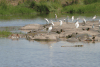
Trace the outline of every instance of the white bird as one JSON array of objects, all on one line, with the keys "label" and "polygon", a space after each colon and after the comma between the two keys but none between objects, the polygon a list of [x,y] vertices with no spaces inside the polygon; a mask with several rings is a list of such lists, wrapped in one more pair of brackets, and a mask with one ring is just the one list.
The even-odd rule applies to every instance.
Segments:
[{"label": "white bird", "polygon": [[74,16],[72,16],[72,23],[74,20]]},{"label": "white bird", "polygon": [[96,20],[96,15],[92,18],[94,22],[95,18]]},{"label": "white bird", "polygon": [[100,24],[100,19],[99,22]]},{"label": "white bird", "polygon": [[86,19],[83,18],[83,22],[85,26],[86,23]]},{"label": "white bird", "polygon": [[76,28],[80,27],[79,26],[79,24],[78,20],[75,24]]},{"label": "white bird", "polygon": [[10,38],[15,39],[18,37],[13,36]]},{"label": "white bird", "polygon": [[52,45],[50,45],[49,48],[52,48]]},{"label": "white bird", "polygon": [[78,21],[80,18],[75,19]]},{"label": "white bird", "polygon": [[55,13],[55,19],[57,22],[57,15]]},{"label": "white bird", "polygon": [[51,22],[54,27],[54,24],[52,20],[51,21]]},{"label": "white bird", "polygon": [[13,34],[9,37],[12,39],[19,39],[20,38],[19,34],[15,34],[17,35]]},{"label": "white bird", "polygon": [[94,24],[93,23],[92,28],[94,28]]},{"label": "white bird", "polygon": [[60,24],[61,27],[62,24],[62,20],[59,20]]},{"label": "white bird", "polygon": [[48,32],[49,34],[52,29],[52,24],[48,29]]},{"label": "white bird", "polygon": [[49,24],[49,20],[46,18],[44,18],[48,24]]},{"label": "white bird", "polygon": [[66,22],[66,19],[64,19],[64,22]]},{"label": "white bird", "polygon": [[68,24],[69,16],[67,16],[66,20],[66,24],[67,22]]},{"label": "white bird", "polygon": [[99,28],[100,30],[100,26],[99,24]]}]

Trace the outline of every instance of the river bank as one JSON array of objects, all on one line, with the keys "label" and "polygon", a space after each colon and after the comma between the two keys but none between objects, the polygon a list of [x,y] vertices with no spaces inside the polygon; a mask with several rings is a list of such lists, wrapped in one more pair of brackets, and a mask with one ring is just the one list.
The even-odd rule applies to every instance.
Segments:
[{"label": "river bank", "polygon": [[[26,38],[30,40],[46,41],[62,41],[77,42],[87,42],[87,41],[91,42],[95,41],[96,42],[100,42],[100,35],[99,31],[100,33],[99,27],[99,23],[100,25],[99,21],[87,21],[85,26],[83,23],[79,23],[79,28],[77,28],[75,27],[75,23],[68,22],[70,23],[63,22],[62,26],[60,26],[60,22],[54,22],[54,25],[51,31],[50,32],[49,34],[47,29],[50,27],[51,23],[49,24],[39,25],[41,24],[31,24],[24,26],[21,28],[19,29],[26,32],[29,32],[26,34]],[[92,27],[94,23],[94,28],[92,28]],[[92,38],[95,37],[94,39]]]},{"label": "river bank", "polygon": [[[80,39],[78,40],[76,39],[84,37],[85,35],[90,38],[90,40],[92,39],[93,35],[92,37],[93,34],[91,34],[87,33],[88,31],[85,31],[89,28],[88,27],[92,30],[90,31],[93,31],[92,28],[93,23],[95,23],[99,25],[99,21],[97,20],[99,20],[99,16],[96,16],[98,17],[94,20],[96,21],[90,21],[92,20],[91,17],[92,16],[91,14],[88,18],[87,16],[74,15],[75,17],[75,21],[74,20],[73,24],[70,18],[72,16],[69,16],[69,22],[67,25],[66,22],[65,23],[64,21],[62,26],[58,25],[61,23],[59,22],[55,22],[55,19],[54,18],[50,18],[55,14],[50,14],[50,15],[51,17],[48,16],[46,15],[40,18],[36,17],[38,18],[30,19],[22,19],[12,20],[2,21],[0,27],[1,25],[1,30],[5,28],[5,30],[11,31],[16,38],[17,33],[18,34],[20,35],[18,36],[23,35],[25,35],[21,37],[29,40],[37,40],[35,39],[33,39],[33,36],[32,39],[30,39],[30,36],[29,38],[30,34],[31,36],[38,35],[39,33],[38,39],[40,36],[39,32],[40,33],[44,35],[42,36],[41,37],[41,38],[46,35],[46,37],[54,38],[55,41],[73,41],[71,40],[79,41]],[[79,20],[79,24],[80,24],[79,29],[80,31],[77,36],[75,33],[77,33],[77,30],[75,27],[75,23],[74,22],[76,21],[76,18],[80,18],[78,17],[83,18],[85,18],[87,21],[86,26],[83,26],[83,22],[82,24],[83,20],[81,19]],[[46,21],[44,19],[46,16],[49,20],[53,20],[55,25],[54,27],[53,25],[54,30],[53,28],[52,31],[50,34],[50,36],[49,35],[47,29],[51,24],[50,22],[50,24],[46,24]],[[20,34],[20,32],[18,30],[20,29],[21,31],[21,27],[23,28],[24,32],[28,32],[32,30],[33,30],[33,33],[28,33],[26,34],[27,33],[22,34],[24,33]],[[58,13],[58,19],[61,20],[65,19],[66,17],[66,15],[61,15],[60,17]],[[96,35],[96,37],[96,42],[99,42],[97,41],[98,39]],[[59,31],[64,28],[63,32]],[[99,26],[96,26],[98,30],[99,30]],[[86,40],[86,38],[85,38],[80,41],[85,40]],[[82,33],[84,34],[80,33],[81,32],[86,32],[86,33]],[[75,30],[74,29],[74,32],[72,28],[75,28]],[[71,38],[73,37],[73,34],[75,38]],[[71,29],[70,26],[72,26],[72,27]],[[19,28],[17,27],[18,25],[19,27]],[[81,27],[82,25],[82,28],[80,28]],[[15,28],[17,29],[12,29]],[[46,41],[45,37],[44,38]],[[48,38],[47,40],[49,41]],[[44,28],[45,26],[46,28]],[[27,35],[28,35],[29,35],[28,37]],[[55,36],[56,34],[56,38]],[[59,36],[60,34],[60,38]],[[51,36],[53,37],[49,37]],[[17,38],[19,39],[21,38]],[[93,41],[89,41],[91,42]],[[88,25],[89,24],[91,25]],[[10,29],[12,30],[9,30]],[[86,30],[83,30],[84,29]]]},{"label": "river bank", "polygon": [[48,14],[53,12],[56,13],[70,13],[71,14],[76,13],[80,14],[81,13],[91,13],[89,12],[93,13],[96,12],[100,12],[99,7],[100,9],[100,6],[96,6],[100,4],[100,2],[96,2],[88,4],[86,4],[85,5],[84,0],[78,2],[78,0],[75,0],[75,3],[73,0],[71,1],[65,1],[62,3],[61,4],[62,1],[39,1],[41,2],[33,1],[29,1],[21,2],[20,0],[20,4],[15,5],[17,6],[11,6],[13,5],[9,4],[5,1],[1,0],[0,4],[0,8],[1,12],[0,10],[0,16],[5,16],[20,15],[31,15],[35,16],[39,14]]}]

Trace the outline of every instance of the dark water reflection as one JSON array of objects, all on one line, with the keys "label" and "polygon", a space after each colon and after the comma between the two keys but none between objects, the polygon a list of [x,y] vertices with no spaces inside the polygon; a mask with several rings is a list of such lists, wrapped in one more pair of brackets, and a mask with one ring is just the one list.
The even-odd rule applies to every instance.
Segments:
[{"label": "dark water reflection", "polygon": [[[62,41],[55,43],[49,44],[45,43],[47,44],[42,44],[36,41],[30,41],[23,39],[21,39],[17,41],[18,40],[13,40],[1,38],[0,41],[0,67],[99,67],[100,65],[100,58],[99,60],[100,52],[99,54],[100,50],[99,51],[100,47],[99,43],[94,44],[90,43],[92,44],[84,43],[70,43]],[[73,46],[75,45],[83,45],[83,47],[60,47],[63,46]]]}]

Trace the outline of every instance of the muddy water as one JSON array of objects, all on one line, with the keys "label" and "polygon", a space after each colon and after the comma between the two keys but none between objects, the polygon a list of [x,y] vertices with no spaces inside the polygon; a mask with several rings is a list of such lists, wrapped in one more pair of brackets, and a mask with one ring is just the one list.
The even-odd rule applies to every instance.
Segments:
[{"label": "muddy water", "polygon": [[[4,38],[0,38],[0,67],[99,67],[100,65],[100,58],[99,60],[100,52],[100,43],[71,43],[63,41],[57,42],[53,41],[55,42],[46,42],[29,41],[25,39],[13,40]],[[53,16],[52,18],[48,16],[44,16],[42,17],[38,17],[31,19],[21,19],[5,20],[1,20],[0,23],[0,27],[18,26],[23,26],[29,24],[34,24],[38,23],[40,24],[44,24],[46,23],[44,19],[44,17],[50,18],[48,19],[51,20],[51,18],[54,22],[55,20]],[[91,20],[92,16],[86,17],[87,16],[78,16],[75,18],[79,17],[83,18],[84,17],[88,20]],[[65,15],[60,16],[62,17],[58,17],[58,19],[62,19],[66,18]],[[75,48],[75,45],[84,45],[81,47],[76,46]],[[18,29],[14,30],[11,31],[18,31]],[[98,17],[96,20],[97,20],[100,18]],[[82,22],[82,20],[79,21]],[[64,46],[66,47],[61,47]],[[69,21],[71,21],[70,19]],[[70,17],[71,19],[71,16]]]}]

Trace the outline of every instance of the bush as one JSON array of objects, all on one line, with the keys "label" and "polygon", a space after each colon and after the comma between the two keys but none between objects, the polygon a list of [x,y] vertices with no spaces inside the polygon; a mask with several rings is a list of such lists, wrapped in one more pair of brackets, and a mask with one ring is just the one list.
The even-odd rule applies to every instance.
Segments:
[{"label": "bush", "polygon": [[41,3],[35,6],[36,11],[40,12],[41,13],[50,12],[49,9],[48,5]]},{"label": "bush", "polygon": [[99,1],[100,0],[84,0],[84,4],[91,4]]},{"label": "bush", "polygon": [[36,2],[34,1],[32,1],[29,7],[32,8],[36,6]]},{"label": "bush", "polygon": [[11,7],[9,8],[9,12],[13,14],[30,14],[36,12],[34,10],[29,8],[17,6],[13,7]]},{"label": "bush", "polygon": [[3,9],[7,9],[7,4],[5,0],[1,0],[0,3],[0,7]]},{"label": "bush", "polygon": [[35,1],[31,2],[30,7],[31,8],[32,8],[38,12],[43,13],[55,12],[56,11],[60,8],[61,8],[61,5],[58,3],[52,2],[42,1],[38,3],[37,4]]},{"label": "bush", "polygon": [[[74,5],[66,6],[65,9],[64,7],[62,11],[64,12],[71,13],[88,13],[91,12],[89,13],[95,12],[99,12],[100,11],[99,7],[100,9],[100,4],[99,6],[100,3],[92,3],[94,4],[84,5]],[[98,6],[97,7],[97,5],[98,5]]]}]

